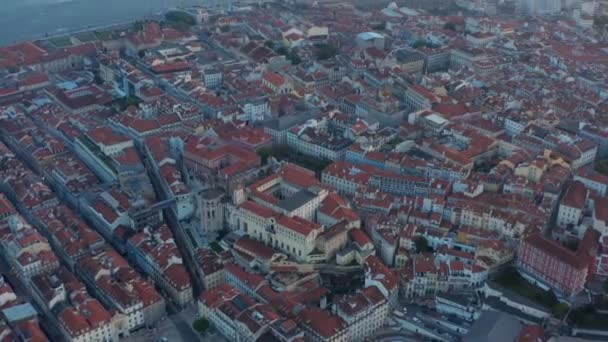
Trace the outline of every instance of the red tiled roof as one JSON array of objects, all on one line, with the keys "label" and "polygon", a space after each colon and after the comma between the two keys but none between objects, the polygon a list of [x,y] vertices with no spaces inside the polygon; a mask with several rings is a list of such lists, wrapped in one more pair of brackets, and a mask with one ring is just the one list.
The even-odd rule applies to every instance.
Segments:
[{"label": "red tiled roof", "polygon": [[9,215],[7,214],[14,213],[14,210],[11,204],[7,201],[6,197],[2,194],[0,194],[0,216]]},{"label": "red tiled roof", "polygon": [[287,163],[280,169],[278,173],[282,178],[288,182],[298,186],[305,187],[316,185],[321,185],[321,183],[317,180],[313,171],[307,169],[291,163]]},{"label": "red tiled roof", "polygon": [[334,218],[339,221],[343,220],[347,220],[349,222],[353,222],[359,220],[358,215],[348,206],[347,202],[343,199],[336,193],[332,192],[325,198],[321,205],[319,209],[320,212],[326,215]]},{"label": "red tiled roof", "polygon": [[28,342],[46,342],[50,340],[43,331],[37,322],[37,320],[27,320],[17,324],[17,329],[21,331],[25,335],[29,337]]},{"label": "red tiled roof", "polygon": [[594,181],[605,185],[608,186],[608,176],[605,175],[598,172],[594,170],[592,166],[586,166],[588,167],[579,168],[576,173],[576,176]]},{"label": "red tiled roof", "polygon": [[140,133],[143,133],[156,130],[159,129],[159,124],[154,120],[150,120],[140,119],[136,118],[130,122],[128,126]]},{"label": "red tiled roof", "polygon": [[90,330],[89,325],[84,316],[79,313],[76,309],[69,307],[63,310],[59,315],[58,319],[61,324],[64,328],[72,337],[76,337],[84,334]]},{"label": "red tiled roof", "polygon": [[361,247],[372,243],[371,239],[368,237],[366,233],[359,229],[351,229],[349,232],[351,238]]},{"label": "red tiled roof", "polygon": [[176,62],[169,63],[165,63],[156,65],[151,68],[154,72],[159,74],[166,73],[170,73],[183,71],[191,69],[190,68],[190,66],[187,61],[174,61]]},{"label": "red tiled roof", "polygon": [[214,161],[223,158],[232,157],[237,160],[248,164],[249,165],[259,164],[260,157],[252,150],[248,148],[234,144],[228,144],[213,148],[200,144],[196,141],[189,141],[185,147],[185,159],[195,160],[199,159],[209,161]]},{"label": "red tiled roof", "polygon": [[155,289],[153,284],[140,278],[131,282],[134,289],[143,303],[145,308],[156,303],[160,302],[164,300],[160,295]]},{"label": "red tiled roof", "polygon": [[164,270],[164,276],[166,277],[173,287],[180,291],[182,291],[191,288],[191,282],[189,274],[186,270],[184,265],[180,264],[174,264]]},{"label": "red tiled roof", "polygon": [[248,272],[242,269],[235,264],[230,263],[225,266],[226,272],[229,272],[250,288],[254,290],[265,281],[264,277],[258,274]]},{"label": "red tiled roof", "polygon": [[608,197],[603,197],[599,198],[596,198],[594,202],[595,208],[594,214],[596,219],[604,222],[604,224],[608,224]]},{"label": "red tiled roof", "polygon": [[111,323],[111,316],[107,310],[95,299],[90,299],[82,303],[77,308],[83,313],[87,320],[90,326],[94,329],[107,324]]},{"label": "red tiled roof", "polygon": [[205,305],[212,308],[216,308],[223,303],[236,297],[240,293],[237,289],[226,283],[220,283],[217,287],[205,291],[201,294],[200,301]]},{"label": "red tiled roof", "polygon": [[434,94],[427,89],[417,84],[412,84],[408,87],[413,91],[424,97],[432,103],[435,102],[439,102],[439,97]]},{"label": "red tiled roof", "polygon": [[546,339],[544,335],[544,330],[540,326],[534,325],[526,325],[520,332],[517,338],[516,342],[544,342]]},{"label": "red tiled roof", "polygon": [[451,104],[437,103],[432,106],[432,108],[434,111],[440,114],[449,120],[459,116],[461,116],[470,112],[470,110],[468,106],[464,104],[460,103],[456,104]]},{"label": "red tiled roof", "polygon": [[562,200],[562,204],[574,208],[583,209],[587,198],[588,192],[583,183],[576,181],[574,181],[567,190]]},{"label": "red tiled roof", "polygon": [[270,209],[266,207],[260,205],[252,201],[247,201],[240,205],[241,208],[253,213],[258,216],[265,217],[263,218],[268,218],[278,216],[278,213],[276,213]]},{"label": "red tiled roof", "polygon": [[61,324],[69,334],[73,337],[81,336],[91,330],[107,324],[111,324],[111,316],[108,312],[97,300],[90,298],[79,304],[77,308],[66,307],[60,314],[58,318]]},{"label": "red tiled roof", "polygon": [[141,161],[137,152],[134,147],[129,147],[124,149],[121,153],[116,156],[115,155],[115,160],[120,164],[128,166],[139,165],[141,164]]},{"label": "red tiled roof", "polygon": [[44,83],[49,81],[49,78],[47,74],[43,73],[32,73],[23,78],[19,81],[19,85],[23,87],[24,86],[30,86],[32,85]]},{"label": "red tiled roof", "polygon": [[397,277],[394,272],[387,267],[381,260],[381,259],[374,255],[370,255],[365,261],[365,266],[366,272],[371,278],[380,282],[389,291],[396,289],[398,285],[397,281]]},{"label": "red tiled roof", "polygon": [[277,219],[277,224],[278,224],[293,231],[302,235],[307,236],[313,231],[321,227],[321,226],[315,223],[302,218],[296,216],[290,217],[284,215],[280,215]]},{"label": "red tiled roof", "polygon": [[265,80],[269,83],[277,87],[278,87],[282,86],[285,82],[285,78],[282,76],[276,73],[272,72],[268,72],[264,74],[264,80]]},{"label": "red tiled roof", "polygon": [[547,254],[552,258],[558,259],[560,263],[565,264],[578,269],[583,269],[586,265],[586,260],[577,257],[576,253],[565,247],[553,240],[544,237],[539,233],[528,236],[523,242]]},{"label": "red tiled roof", "polygon": [[241,237],[235,242],[233,247],[234,249],[248,254],[266,259],[270,259],[275,253],[273,249],[250,238],[246,237]]},{"label": "red tiled roof", "polygon": [[95,210],[97,212],[102,216],[105,221],[111,224],[115,222],[118,217],[118,215],[112,208],[108,207],[105,203],[101,201],[97,201],[93,207]]},{"label": "red tiled roof", "polygon": [[110,127],[103,126],[101,127],[95,128],[88,131],[87,134],[92,140],[103,145],[107,146],[122,143],[130,140],[128,137],[114,133]]},{"label": "red tiled roof", "polygon": [[347,326],[343,319],[324,310],[317,308],[308,307],[302,310],[298,318],[300,320],[320,335],[328,339],[335,335],[343,332],[347,327]]}]

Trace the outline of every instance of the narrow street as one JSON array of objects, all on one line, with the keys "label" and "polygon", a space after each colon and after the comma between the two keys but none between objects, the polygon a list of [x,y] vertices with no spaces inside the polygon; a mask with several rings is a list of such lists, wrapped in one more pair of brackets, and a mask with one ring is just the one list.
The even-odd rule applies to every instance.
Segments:
[{"label": "narrow street", "polygon": [[51,323],[47,317],[41,314],[43,312],[32,299],[26,286],[21,282],[17,276],[14,276],[12,271],[5,259],[0,257],[0,272],[4,277],[4,278],[10,285],[17,296],[17,300],[20,302],[29,302],[34,306],[40,315],[38,317],[40,325],[48,336],[50,337],[52,341],[62,341],[63,337],[55,325]]}]

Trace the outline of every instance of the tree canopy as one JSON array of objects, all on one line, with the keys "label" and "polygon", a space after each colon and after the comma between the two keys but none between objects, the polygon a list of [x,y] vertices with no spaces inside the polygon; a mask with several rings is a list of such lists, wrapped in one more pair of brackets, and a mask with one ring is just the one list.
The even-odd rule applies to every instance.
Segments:
[{"label": "tree canopy", "polygon": [[594,26],[598,27],[599,28],[603,28],[608,27],[608,15],[603,15],[599,16],[596,16],[592,19],[594,19]]},{"label": "tree canopy", "polygon": [[204,333],[209,327],[209,323],[205,318],[201,318],[193,322],[193,327],[196,331],[200,333]]},{"label": "tree canopy", "polygon": [[608,175],[608,159],[602,159],[604,160],[600,160],[596,161],[595,168],[596,171],[606,175]]},{"label": "tree canopy", "polygon": [[317,46],[317,51],[316,56],[318,60],[325,60],[333,58],[337,53],[337,48],[334,46],[330,44],[322,44]]},{"label": "tree canopy", "polygon": [[180,25],[180,24],[184,24],[188,26],[192,26],[196,24],[196,22],[195,18],[191,15],[185,12],[181,11],[170,11],[165,14],[165,20],[170,23]]},{"label": "tree canopy", "polygon": [[426,252],[432,250],[432,249],[429,245],[427,239],[423,236],[419,236],[414,239],[415,246],[418,253]]},{"label": "tree canopy", "polygon": [[457,31],[456,30],[456,26],[455,24],[451,22],[448,22],[444,24],[443,28],[447,30]]},{"label": "tree canopy", "polygon": [[432,48],[437,47],[436,45],[428,41],[423,39],[418,39],[420,40],[416,40],[412,45],[413,48],[417,48],[426,47]]}]

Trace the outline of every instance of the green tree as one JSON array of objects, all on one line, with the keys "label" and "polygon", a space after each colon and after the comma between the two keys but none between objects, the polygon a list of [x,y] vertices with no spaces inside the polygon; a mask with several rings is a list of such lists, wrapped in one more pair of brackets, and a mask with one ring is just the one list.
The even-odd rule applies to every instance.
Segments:
[{"label": "green tree", "polygon": [[209,246],[214,252],[219,253],[223,252],[223,249],[219,243],[215,241],[214,241],[210,243]]},{"label": "green tree", "polygon": [[196,21],[194,17],[186,12],[174,10],[175,11],[170,11],[165,14],[165,20],[170,23],[174,24],[177,23],[182,23],[187,25],[188,26],[192,26],[196,24]]},{"label": "green tree", "polygon": [[594,26],[598,28],[601,28],[608,27],[608,15],[602,15],[600,16],[594,16]]},{"label": "green tree", "polygon": [[595,168],[596,171],[606,175],[608,175],[608,159],[604,159],[596,161]]},{"label": "green tree", "polygon": [[456,26],[455,24],[451,22],[448,22],[444,24],[443,28],[447,30],[457,31],[456,30]]},{"label": "green tree", "polygon": [[190,25],[186,23],[181,21],[179,21],[171,23],[171,26],[175,29],[181,32],[188,32],[190,29]]},{"label": "green tree", "polygon": [[271,49],[274,49],[275,44],[274,43],[272,40],[266,40],[264,43],[265,46]]},{"label": "green tree", "polygon": [[426,40],[422,39],[418,39],[420,40],[416,40],[412,45],[413,48],[419,48],[427,46],[429,46],[429,44]]},{"label": "green tree", "polygon": [[282,46],[278,47],[280,48],[277,48],[276,52],[281,55],[286,56],[290,53],[289,52],[286,47]]},{"label": "green tree", "polygon": [[101,85],[105,82],[104,81],[97,72],[94,77],[94,81],[96,84]]},{"label": "green tree", "polygon": [[336,54],[338,49],[334,46],[330,44],[321,44],[317,46],[317,51],[316,56],[318,60],[325,60],[333,58]]},{"label": "green tree", "polygon": [[272,156],[279,160],[287,159],[289,156],[289,149],[287,145],[276,145],[278,146],[267,147],[261,149],[257,152],[261,159],[263,165],[265,165],[268,161],[268,157]]},{"label": "green tree", "polygon": [[579,325],[583,323],[587,318],[595,313],[595,308],[591,305],[586,305],[582,307],[580,307],[571,311],[568,317],[568,321],[569,321],[574,324]]},{"label": "green tree", "polygon": [[143,22],[141,21],[137,21],[132,24],[132,30],[135,31],[141,31],[143,28]]},{"label": "green tree", "polygon": [[204,318],[200,318],[193,322],[193,327],[197,332],[201,333],[201,334],[206,332],[208,330],[209,326],[209,321]]},{"label": "green tree", "polygon": [[291,61],[292,65],[297,65],[301,63],[301,58],[295,53],[291,53],[286,57]]},{"label": "green tree", "polygon": [[551,309],[552,314],[557,318],[561,319],[564,318],[567,313],[569,309],[569,305],[565,303],[560,302],[560,303],[555,304]]},{"label": "green tree", "polygon": [[416,251],[419,253],[426,252],[433,249],[429,246],[427,239],[423,236],[417,236],[414,240]]}]

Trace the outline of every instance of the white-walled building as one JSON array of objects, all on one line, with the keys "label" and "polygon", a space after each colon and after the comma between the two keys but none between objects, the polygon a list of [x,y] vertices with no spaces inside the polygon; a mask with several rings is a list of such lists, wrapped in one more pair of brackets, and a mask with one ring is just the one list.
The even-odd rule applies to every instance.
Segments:
[{"label": "white-walled building", "polygon": [[97,145],[101,152],[108,156],[112,156],[117,154],[121,152],[125,149],[134,146],[132,140],[125,136],[114,133],[111,128],[107,127],[101,127],[90,130],[86,133],[87,137]]},{"label": "white-walled building", "polygon": [[349,341],[349,332],[347,324],[342,318],[337,315],[332,314],[325,310],[314,307],[306,307],[300,314],[298,318],[304,331],[305,336],[304,340],[312,342],[345,342]]},{"label": "white-walled building", "polygon": [[336,193],[330,193],[315,177],[314,172],[292,164],[284,164],[273,174],[249,186],[247,190],[249,200],[244,201],[237,207],[230,210],[229,226],[243,232],[253,239],[294,257],[298,260],[308,262],[326,261],[327,255],[317,249],[317,238],[325,231],[325,227],[332,226],[343,220],[348,221],[348,228],[360,226],[360,219],[348,204]]},{"label": "white-walled building", "polygon": [[574,180],[582,183],[589,189],[597,191],[600,196],[604,196],[608,195],[608,176],[602,174],[596,171],[591,167],[584,167],[577,170],[574,176]]},{"label": "white-walled building", "polygon": [[308,156],[316,158],[335,161],[344,159],[347,149],[352,143],[352,141],[341,136],[336,135],[327,131],[326,122],[318,122],[315,120],[311,120],[304,124],[290,129],[286,133],[287,145],[293,150]]},{"label": "white-walled building", "polygon": [[370,255],[365,261],[364,265],[365,277],[365,287],[376,286],[378,289],[387,300],[390,306],[392,307],[397,304],[399,289],[399,283],[396,274],[383,263],[380,258],[374,255]]},{"label": "white-walled building", "polygon": [[407,106],[413,111],[417,111],[425,109],[431,109],[433,103],[441,102],[440,101],[439,97],[432,93],[427,89],[422,86],[415,84],[411,84],[407,89],[405,93],[405,97],[404,101]]},{"label": "white-walled building", "polygon": [[383,326],[389,311],[389,303],[376,286],[371,286],[354,295],[341,297],[336,301],[335,308],[336,314],[343,319],[348,326],[348,341],[362,341],[366,338],[374,334],[379,328]]},{"label": "white-walled building", "polygon": [[374,47],[380,50],[384,50],[385,46],[385,37],[375,32],[362,32],[357,35],[356,40],[357,47],[361,49],[366,49],[372,47]]},{"label": "white-walled building", "polygon": [[265,100],[255,100],[244,103],[241,107],[243,114],[240,118],[242,120],[247,121],[251,123],[258,121],[264,120],[266,117],[270,116],[270,106],[268,101],[264,99]]},{"label": "white-walled building", "polygon": [[323,226],[297,216],[291,217],[275,212],[252,201],[247,201],[240,206],[238,210],[234,212],[238,228],[254,239],[274,248],[282,251],[302,261],[309,260],[310,254],[314,251],[317,237],[324,230]]},{"label": "white-walled building", "polygon": [[113,317],[103,307],[97,300],[91,298],[80,304],[76,308],[72,307],[67,307],[60,312],[57,318],[59,322],[60,330],[68,342],[88,342],[111,341],[118,341],[118,336],[114,324]]},{"label": "white-walled building", "polygon": [[198,303],[199,312],[200,316],[208,320],[224,337],[230,341],[236,341],[237,337],[236,324],[234,318],[240,312],[229,312],[230,305],[225,305],[235,300],[241,300],[244,307],[253,306],[253,301],[248,297],[243,295],[235,288],[227,284],[222,284],[216,288],[210,290],[206,290],[202,295]]},{"label": "white-walled building", "polygon": [[603,235],[608,235],[608,197],[603,197],[594,200],[593,224],[593,228],[599,232]]},{"label": "white-walled building", "polygon": [[325,168],[322,173],[321,179],[324,184],[327,184],[335,189],[340,194],[355,195],[359,191],[367,187],[371,175],[352,164],[341,161],[337,161]]},{"label": "white-walled building", "polygon": [[450,68],[455,69],[465,66],[471,68],[475,62],[478,62],[487,59],[487,56],[483,50],[479,49],[452,49],[450,59]]},{"label": "white-walled building", "polygon": [[581,182],[573,182],[567,190],[559,206],[556,224],[561,227],[565,227],[570,224],[577,226],[581,220],[588,196],[588,191]]}]

